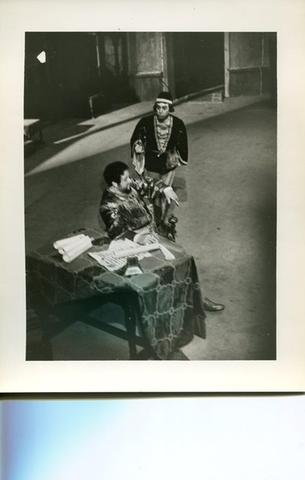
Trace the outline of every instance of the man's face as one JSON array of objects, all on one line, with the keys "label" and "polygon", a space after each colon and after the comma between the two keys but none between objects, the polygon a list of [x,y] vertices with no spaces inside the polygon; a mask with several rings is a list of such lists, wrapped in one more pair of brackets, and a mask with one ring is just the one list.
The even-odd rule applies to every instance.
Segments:
[{"label": "man's face", "polygon": [[129,193],[131,189],[131,182],[130,175],[128,170],[125,170],[123,174],[122,176],[121,174],[121,179],[120,184],[117,184],[117,188],[123,193]]},{"label": "man's face", "polygon": [[158,120],[165,120],[169,115],[169,104],[167,103],[160,102],[156,103],[156,113]]}]

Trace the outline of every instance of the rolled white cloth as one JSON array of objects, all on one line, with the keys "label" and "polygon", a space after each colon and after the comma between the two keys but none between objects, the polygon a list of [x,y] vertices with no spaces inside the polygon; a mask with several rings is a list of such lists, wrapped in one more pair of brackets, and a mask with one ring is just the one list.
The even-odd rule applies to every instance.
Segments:
[{"label": "rolled white cloth", "polygon": [[59,253],[63,255],[66,254],[70,255],[75,251],[73,250],[78,250],[80,246],[88,243],[88,238],[89,240],[91,239],[87,236],[82,237],[84,238],[80,238],[73,242],[66,244],[60,248],[58,250]]},{"label": "rolled white cloth", "polygon": [[85,236],[85,238],[79,240],[76,244],[74,243],[71,248],[67,248],[67,247],[64,249],[63,260],[68,263],[72,262],[72,261],[87,250],[92,247],[92,240],[89,236]]},{"label": "rolled white cloth", "polygon": [[84,238],[86,236],[83,234],[79,234],[74,236],[66,238],[56,241],[53,243],[53,247],[56,249],[64,248],[64,247],[74,243],[77,243],[79,240]]}]

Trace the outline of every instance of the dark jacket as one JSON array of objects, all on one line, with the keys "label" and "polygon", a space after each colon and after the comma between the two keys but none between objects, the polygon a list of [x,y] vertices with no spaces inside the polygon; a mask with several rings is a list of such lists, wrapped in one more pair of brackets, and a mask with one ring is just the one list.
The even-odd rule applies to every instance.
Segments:
[{"label": "dark jacket", "polygon": [[188,160],[188,145],[186,128],[182,120],[177,117],[173,116],[173,124],[171,134],[167,145],[166,152],[160,154],[155,133],[154,120],[155,115],[150,115],[141,119],[136,126],[131,139],[131,153],[133,156],[134,141],[141,140],[144,145],[145,151],[145,167],[148,171],[155,172],[162,174],[166,173],[171,170],[166,167],[167,152],[176,148],[180,154],[182,164],[187,164]]}]

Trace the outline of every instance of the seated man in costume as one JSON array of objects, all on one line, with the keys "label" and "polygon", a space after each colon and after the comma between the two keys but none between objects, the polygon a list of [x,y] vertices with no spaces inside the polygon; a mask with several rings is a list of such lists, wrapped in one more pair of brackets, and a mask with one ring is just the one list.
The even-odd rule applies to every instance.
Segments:
[{"label": "seated man in costume", "polygon": [[154,214],[151,201],[156,197],[163,197],[169,203],[173,201],[178,204],[178,197],[170,186],[165,185],[162,180],[156,181],[147,176],[141,180],[131,178],[129,173],[128,166],[122,162],[113,162],[106,167],[104,173],[104,178],[108,187],[104,192],[100,207],[100,213],[105,224],[108,236],[112,239],[122,235],[128,231],[136,231],[145,227],[154,229]]},{"label": "seated man in costume", "polygon": [[[128,166],[122,162],[114,162],[106,166],[104,173],[104,178],[108,187],[106,189],[103,194],[100,206],[100,214],[105,224],[108,235],[111,239],[115,239],[124,235],[131,231],[136,232],[145,227],[154,231],[154,214],[151,200],[157,196],[164,196],[168,203],[173,202],[178,203],[176,194],[171,187],[165,185],[162,180],[152,181],[148,178],[145,180],[135,180],[130,177]],[[214,312],[224,310],[224,305],[214,303],[206,297],[203,302],[205,310]]]},{"label": "seated man in costume", "polygon": [[[160,92],[154,104],[154,113],[142,118],[138,123],[135,128],[131,138],[131,153],[132,163],[136,172],[140,176],[146,174],[156,179],[161,180],[168,186],[173,186],[177,168],[188,164],[188,144],[186,128],[182,120],[171,114],[174,110],[172,98],[170,92]],[[164,198],[156,198],[154,203],[156,216],[156,220],[166,224],[173,211],[174,204],[168,204]]]}]

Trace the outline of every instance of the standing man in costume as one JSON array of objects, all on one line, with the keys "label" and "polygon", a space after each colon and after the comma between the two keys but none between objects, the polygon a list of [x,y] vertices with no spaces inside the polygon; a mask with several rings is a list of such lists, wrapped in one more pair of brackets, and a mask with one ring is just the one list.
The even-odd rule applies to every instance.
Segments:
[{"label": "standing man in costume", "polygon": [[[186,128],[182,120],[171,114],[174,110],[172,98],[170,92],[161,92],[156,99],[154,106],[154,114],[142,118],[136,126],[131,139],[131,149],[132,163],[136,171],[140,176],[144,174],[159,180],[162,180],[164,184],[175,187],[174,183],[175,172],[178,167],[187,165],[188,159],[188,145]],[[156,202],[155,206],[157,219],[159,219],[166,224],[174,206],[174,202],[168,203],[164,197],[160,203]]]}]

